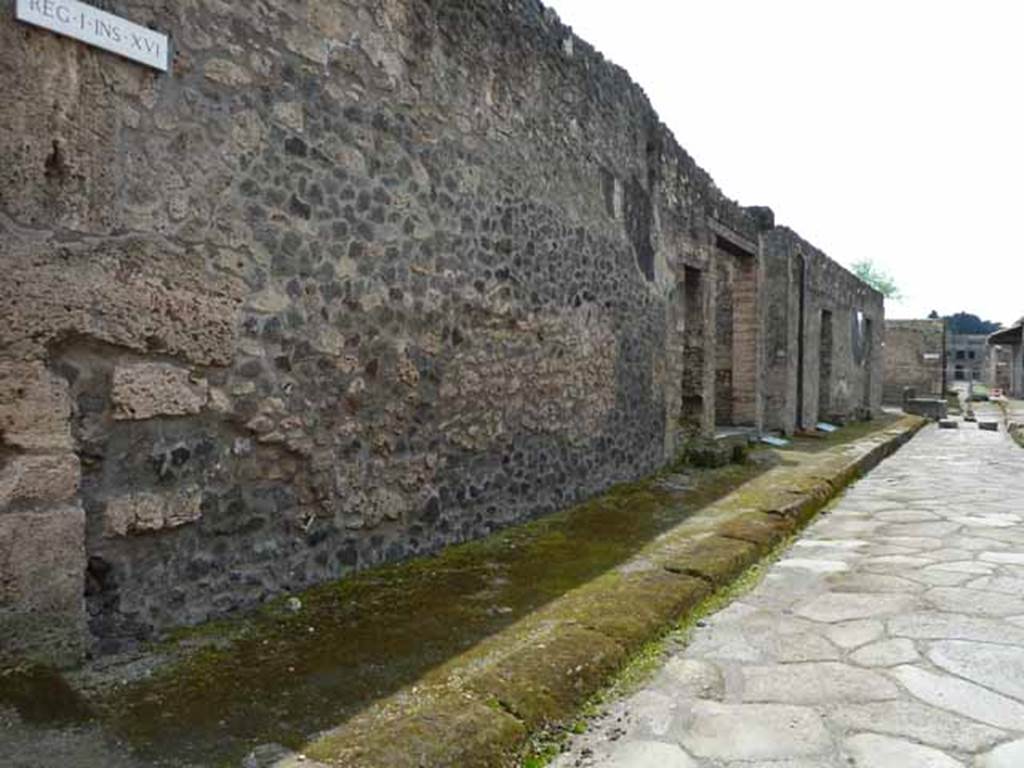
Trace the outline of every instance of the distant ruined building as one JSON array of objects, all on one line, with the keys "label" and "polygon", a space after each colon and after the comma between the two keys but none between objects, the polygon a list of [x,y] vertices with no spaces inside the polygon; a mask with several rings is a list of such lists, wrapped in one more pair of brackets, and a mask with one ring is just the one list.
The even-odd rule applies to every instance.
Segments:
[{"label": "distant ruined building", "polygon": [[947,332],[946,338],[947,382],[965,382],[972,381],[991,384],[991,365],[987,334],[963,334]]},{"label": "distant ruined building", "polygon": [[902,405],[910,389],[915,397],[944,398],[951,382],[946,372],[947,349],[947,323],[941,319],[909,320],[885,320],[884,384],[883,402],[895,406]]},{"label": "distant ruined building", "polygon": [[664,466],[688,433],[726,427],[786,431],[878,413],[882,388],[883,297],[759,208],[744,208],[726,198],[662,125],[640,88],[535,0],[407,0],[130,3],[112,0],[104,8],[170,35],[174,56],[167,74],[5,16],[0,21],[0,468],[0,653],[72,664],[87,649],[104,652],[360,569],[430,552],[560,508]]}]

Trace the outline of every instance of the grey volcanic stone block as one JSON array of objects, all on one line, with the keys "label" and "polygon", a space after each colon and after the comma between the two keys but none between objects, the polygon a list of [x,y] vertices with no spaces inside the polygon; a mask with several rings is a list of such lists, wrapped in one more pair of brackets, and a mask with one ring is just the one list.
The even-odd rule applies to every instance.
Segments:
[{"label": "grey volcanic stone block", "polygon": [[945,400],[936,398],[913,398],[905,401],[904,405],[904,409],[906,413],[936,420],[946,418],[948,411],[948,405]]}]

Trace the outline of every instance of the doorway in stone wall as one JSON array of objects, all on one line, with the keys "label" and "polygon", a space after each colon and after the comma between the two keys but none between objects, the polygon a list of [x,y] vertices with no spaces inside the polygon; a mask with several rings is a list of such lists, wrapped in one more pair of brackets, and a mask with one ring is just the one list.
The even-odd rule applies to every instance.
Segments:
[{"label": "doorway in stone wall", "polygon": [[827,421],[830,416],[832,393],[833,352],[833,320],[832,311],[822,309],[820,322],[819,341],[819,359],[818,417],[819,421]]},{"label": "doorway in stone wall", "polygon": [[733,417],[733,301],[732,276],[729,263],[721,257],[716,263],[715,286],[716,298],[715,307],[715,425],[731,425]]},{"label": "doorway in stone wall", "polygon": [[684,267],[684,283],[681,288],[683,300],[683,366],[681,388],[680,425],[685,429],[697,431],[702,427],[704,407],[705,349],[705,327],[702,270],[691,267]]},{"label": "doorway in stone wall", "polygon": [[873,324],[871,319],[858,312],[862,327],[861,333],[862,337],[863,373],[863,400],[862,404],[865,411],[865,416],[869,416],[871,412],[871,393],[873,385],[873,366],[872,362],[873,352]]},{"label": "doorway in stone wall", "polygon": [[795,265],[796,269],[795,278],[798,282],[797,357],[796,428],[802,429],[806,428],[804,402],[805,404],[805,331],[807,267],[803,254],[797,254]]},{"label": "doorway in stone wall", "polygon": [[715,424],[720,427],[752,427],[756,425],[757,413],[757,382],[758,368],[757,351],[759,318],[757,304],[756,256],[728,240],[718,236],[716,242],[715,279]]}]

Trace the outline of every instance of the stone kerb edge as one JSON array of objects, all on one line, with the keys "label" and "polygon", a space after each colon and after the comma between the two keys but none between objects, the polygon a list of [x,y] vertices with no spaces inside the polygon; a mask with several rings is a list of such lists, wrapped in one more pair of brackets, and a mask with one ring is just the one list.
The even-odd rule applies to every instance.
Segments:
[{"label": "stone kerb edge", "polygon": [[[761,527],[763,535],[741,538],[726,528],[706,538],[712,549],[726,543],[741,545],[721,570],[712,574],[689,569],[683,574],[662,566],[664,557],[671,557],[673,546],[693,544],[693,531],[668,535],[645,548],[629,563],[545,607],[538,614],[561,621],[535,621],[532,630],[512,627],[504,631],[513,650],[505,654],[495,654],[451,672],[445,684],[403,690],[311,742],[304,754],[325,765],[353,768],[416,768],[423,765],[457,768],[502,768],[516,765],[531,733],[546,724],[570,718],[577,707],[601,690],[629,657],[673,622],[679,621],[715,591],[727,587],[770,550],[810,522],[843,488],[899,449],[928,423],[925,419],[909,416],[887,430],[853,443],[849,460],[830,465],[828,477],[816,472],[813,484],[788,503],[754,511],[763,518],[774,518],[778,523]],[[638,598],[663,596],[651,580],[676,575],[679,599],[654,601],[653,609],[626,629],[584,626],[572,617],[585,612],[572,603],[600,601],[606,616],[643,614]],[[686,557],[699,560],[703,554],[700,546],[686,550]],[[633,580],[613,577],[636,566]],[[734,523],[741,515],[734,511],[722,523]],[[709,508],[728,506],[729,495]]]}]

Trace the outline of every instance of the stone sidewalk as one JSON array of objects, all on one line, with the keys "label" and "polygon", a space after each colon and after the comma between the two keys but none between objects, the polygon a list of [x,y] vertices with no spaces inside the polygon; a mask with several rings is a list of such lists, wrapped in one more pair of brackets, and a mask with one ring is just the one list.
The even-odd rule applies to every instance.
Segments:
[{"label": "stone sidewalk", "polygon": [[1002,433],[983,432],[965,424],[960,430],[939,430],[932,425],[845,494],[802,537],[751,592],[697,626],[688,645],[675,650],[644,689],[613,705],[554,762],[555,768],[620,766],[624,768],[956,768],[1021,768],[1024,764],[1024,453]]}]

